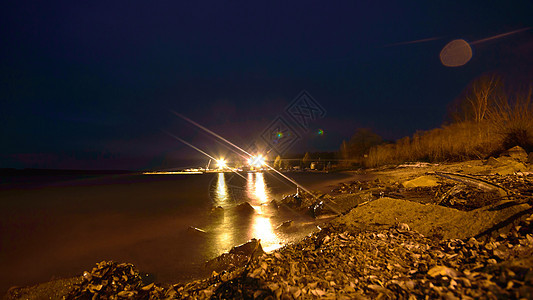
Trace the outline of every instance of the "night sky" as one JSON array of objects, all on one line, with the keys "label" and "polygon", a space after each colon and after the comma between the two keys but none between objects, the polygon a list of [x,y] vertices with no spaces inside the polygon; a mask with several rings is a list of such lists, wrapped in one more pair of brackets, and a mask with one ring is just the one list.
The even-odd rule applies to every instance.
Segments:
[{"label": "night sky", "polygon": [[533,29],[473,45],[473,57],[465,66],[453,68],[442,66],[438,54],[449,41],[460,38],[470,42],[533,26],[533,3],[529,1],[351,1],[336,3],[325,1],[244,2],[202,1],[74,1],[4,1],[0,6],[0,137],[1,141],[0,168],[113,169],[163,169],[186,165],[185,160],[203,156],[166,133],[171,133],[214,155],[227,155],[228,150],[208,135],[175,115],[172,111],[182,114],[243,146],[248,145],[277,117],[283,114],[286,108],[301,91],[306,90],[326,111],[325,116],[310,122],[308,129],[288,152],[334,151],[359,128],[369,128],[389,140],[440,126],[445,118],[447,105],[456,98],[472,79],[486,72],[498,71],[514,83],[533,79]]}]

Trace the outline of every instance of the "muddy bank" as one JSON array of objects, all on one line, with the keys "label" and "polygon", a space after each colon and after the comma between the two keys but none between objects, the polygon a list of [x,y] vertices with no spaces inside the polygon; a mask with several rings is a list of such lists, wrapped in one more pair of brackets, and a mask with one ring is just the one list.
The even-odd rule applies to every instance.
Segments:
[{"label": "muddy bank", "polygon": [[381,230],[393,227],[400,223],[405,223],[412,229],[426,236],[447,239],[463,239],[478,236],[491,229],[497,230],[495,226],[507,220],[511,224],[513,218],[517,218],[528,213],[533,213],[531,205],[513,203],[509,206],[502,204],[500,208],[496,206],[486,207],[471,211],[464,211],[437,205],[426,205],[403,199],[383,198],[361,205],[347,214],[334,220],[333,223],[356,229],[369,230]]}]

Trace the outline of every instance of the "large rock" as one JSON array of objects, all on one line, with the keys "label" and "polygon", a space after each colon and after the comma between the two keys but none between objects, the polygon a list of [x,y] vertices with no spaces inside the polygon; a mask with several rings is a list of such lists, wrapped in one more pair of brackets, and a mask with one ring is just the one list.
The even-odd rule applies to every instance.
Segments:
[{"label": "large rock", "polygon": [[280,231],[287,230],[289,228],[293,227],[294,222],[293,220],[289,220],[284,222],[275,228],[277,229],[275,230],[282,230]]},{"label": "large rock", "polygon": [[223,212],[224,210],[225,209],[221,206],[218,206],[214,207],[210,210],[213,212]]},{"label": "large rock", "polygon": [[520,171],[523,172],[527,170],[527,168],[524,164],[527,160],[527,155],[525,151],[520,147],[516,146],[506,151],[499,156],[499,158],[490,157],[484,164],[488,167],[483,173],[486,174],[498,174],[504,176],[513,174]]},{"label": "large rock", "polygon": [[492,166],[496,166],[501,165],[501,162],[497,159],[493,157],[490,157],[485,163],[485,165]]},{"label": "large rock", "polygon": [[243,202],[235,207],[235,209],[238,213],[243,214],[251,215],[255,213],[255,210],[250,203],[246,202]]},{"label": "large rock", "polygon": [[523,162],[527,161],[528,157],[528,155],[526,151],[522,148],[520,146],[516,146],[514,147],[509,149],[504,152],[499,156],[502,157],[510,157],[516,160]]},{"label": "large rock", "polygon": [[229,253],[231,254],[235,254],[248,256],[248,257],[253,255],[254,257],[262,255],[264,252],[260,243],[260,240],[254,238],[249,241],[241,245],[236,246],[231,249]]},{"label": "large rock", "polygon": [[405,200],[384,197],[353,209],[347,214],[336,219],[332,222],[366,230],[379,230],[389,228],[400,223],[405,223],[411,228],[429,237],[438,236],[444,239],[457,238],[463,239],[475,236],[494,227],[509,225],[505,221],[521,214],[531,208],[530,204],[496,205],[484,207],[470,211],[462,211],[437,205],[427,205]]},{"label": "large rock", "polygon": [[415,178],[415,179],[403,182],[402,185],[406,188],[426,187],[430,187],[439,185],[436,178],[432,176],[429,176],[425,175],[427,176],[422,176]]},{"label": "large rock", "polygon": [[488,172],[491,174],[498,174],[503,176],[510,175],[511,175],[517,172],[523,172],[527,170],[526,166],[523,163],[513,159],[503,157],[499,160],[503,163],[499,166],[495,166]]},{"label": "large rock", "polygon": [[248,262],[251,258],[255,258],[260,256],[264,254],[260,241],[254,238],[246,243],[238,246],[233,247],[228,253],[225,253],[206,262],[205,266],[207,270],[212,271],[220,272],[224,270],[230,270],[236,267],[242,266]]}]

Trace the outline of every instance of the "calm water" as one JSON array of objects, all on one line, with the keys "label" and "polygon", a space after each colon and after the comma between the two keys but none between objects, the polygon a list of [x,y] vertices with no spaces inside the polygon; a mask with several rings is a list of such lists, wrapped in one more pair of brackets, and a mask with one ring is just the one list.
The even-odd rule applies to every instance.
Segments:
[{"label": "calm water", "polygon": [[[90,270],[98,261],[109,260],[134,263],[142,272],[151,274],[157,282],[173,282],[191,280],[205,275],[202,267],[205,261],[255,237],[260,239],[264,249],[268,251],[278,248],[284,244],[301,238],[317,228],[315,220],[288,209],[276,210],[266,204],[273,199],[280,199],[282,194],[295,192],[295,187],[271,173],[243,173],[241,177],[231,173],[215,173],[200,175],[119,175],[82,178],[61,178],[61,182],[50,182],[49,178],[41,184],[35,178],[26,180],[32,183],[25,186],[10,187],[4,183],[0,192],[0,286],[2,294],[12,285],[24,286],[49,280],[53,278],[79,275],[85,270]],[[327,189],[323,183],[328,181],[347,179],[348,175],[336,174],[292,173],[291,177],[307,187]],[[256,210],[253,215],[244,215],[237,212],[235,206],[245,201],[249,202]],[[287,220],[295,220],[295,228],[288,232],[276,230],[277,226]],[[208,232],[203,234],[188,230],[190,225]],[[211,212],[214,206],[222,206],[225,210],[221,213]],[[24,178],[18,178],[16,182],[25,182]]]}]

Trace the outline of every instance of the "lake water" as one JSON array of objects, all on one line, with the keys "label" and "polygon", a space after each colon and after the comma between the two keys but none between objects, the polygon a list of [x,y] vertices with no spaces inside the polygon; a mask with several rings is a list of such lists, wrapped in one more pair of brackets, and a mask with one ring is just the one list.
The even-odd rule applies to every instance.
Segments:
[{"label": "lake water", "polygon": [[[58,278],[80,275],[83,271],[92,269],[97,262],[104,260],[133,263],[144,273],[148,273],[155,281],[167,283],[186,281],[207,275],[203,269],[204,262],[252,238],[261,239],[262,246],[267,251],[281,247],[285,243],[296,241],[316,229],[317,221],[304,214],[286,209],[277,210],[266,204],[273,199],[281,199],[282,194],[295,193],[295,186],[271,172],[258,173],[214,173],[199,175],[148,175],[130,174],[82,177],[78,176],[62,177],[59,181],[48,178],[4,178],[0,190],[0,286],[2,294],[12,285],[25,286]],[[349,176],[345,174],[293,173],[289,176],[308,188],[325,190],[330,189],[324,182],[347,180]],[[254,207],[255,213],[251,215],[244,215],[237,212],[235,206],[246,201]],[[294,230],[281,231],[275,228],[286,220],[295,220]],[[203,233],[190,231],[190,225],[207,231]],[[212,207],[223,206],[223,212],[213,212]]]}]

